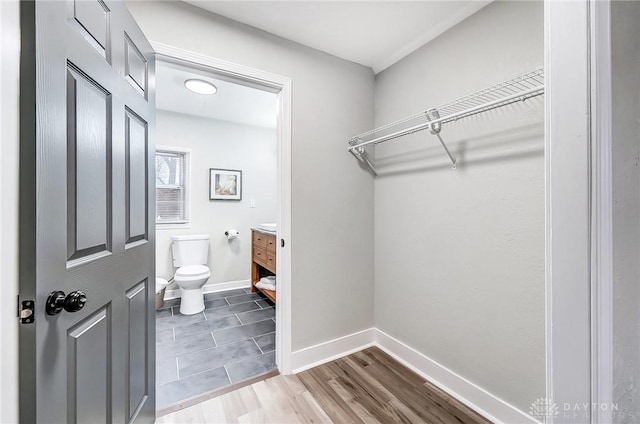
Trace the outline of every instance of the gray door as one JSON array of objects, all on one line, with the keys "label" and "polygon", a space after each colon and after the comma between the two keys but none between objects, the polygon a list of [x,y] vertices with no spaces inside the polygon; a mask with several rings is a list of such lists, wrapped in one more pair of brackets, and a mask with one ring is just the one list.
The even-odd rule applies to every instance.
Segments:
[{"label": "gray door", "polygon": [[[123,3],[106,0],[28,1],[21,3],[22,48],[21,81],[20,302],[35,301],[34,322],[20,324],[20,405],[21,423],[102,423],[153,422],[155,411],[154,288],[155,284],[154,193],[148,186],[153,183],[154,60],[152,50]],[[62,292],[50,298],[52,291]]]}]

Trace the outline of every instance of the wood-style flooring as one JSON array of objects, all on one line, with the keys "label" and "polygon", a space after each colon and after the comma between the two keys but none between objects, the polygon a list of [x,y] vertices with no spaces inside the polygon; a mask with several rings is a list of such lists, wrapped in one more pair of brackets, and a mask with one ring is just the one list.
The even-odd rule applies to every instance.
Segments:
[{"label": "wood-style flooring", "polygon": [[377,348],[373,347],[295,375],[273,377],[159,418],[157,424],[180,423],[270,423],[274,424],[313,423],[387,423],[484,424],[490,422],[408,369]]}]

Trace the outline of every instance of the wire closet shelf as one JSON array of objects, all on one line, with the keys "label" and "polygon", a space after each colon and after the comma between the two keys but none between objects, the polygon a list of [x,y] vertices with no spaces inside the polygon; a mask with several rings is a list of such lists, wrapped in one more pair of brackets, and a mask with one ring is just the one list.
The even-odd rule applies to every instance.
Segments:
[{"label": "wire closet shelf", "polygon": [[358,158],[366,163],[374,174],[377,175],[373,166],[366,154],[364,147],[372,144],[376,144],[395,139],[421,131],[428,130],[437,137],[452,163],[454,168],[456,167],[456,160],[447,147],[440,134],[442,125],[454,121],[532,98],[544,94],[544,68],[539,68],[533,71],[485,89],[444,104],[438,107],[432,108],[355,136],[348,140],[348,150]]}]

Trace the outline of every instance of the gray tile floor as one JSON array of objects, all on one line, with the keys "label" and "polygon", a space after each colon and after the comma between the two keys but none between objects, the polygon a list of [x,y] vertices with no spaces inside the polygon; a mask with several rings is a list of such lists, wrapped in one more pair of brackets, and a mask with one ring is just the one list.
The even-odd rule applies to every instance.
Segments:
[{"label": "gray tile floor", "polygon": [[156,312],[156,367],[157,409],[162,409],[184,400],[261,374],[275,368],[275,306],[260,293],[251,293],[249,288],[205,294],[205,312],[188,316],[179,313],[179,299],[165,301],[163,308]]}]

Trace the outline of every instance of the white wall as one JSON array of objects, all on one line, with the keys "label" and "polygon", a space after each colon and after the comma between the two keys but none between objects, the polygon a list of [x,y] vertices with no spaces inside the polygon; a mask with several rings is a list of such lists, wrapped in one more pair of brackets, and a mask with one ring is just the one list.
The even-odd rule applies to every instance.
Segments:
[{"label": "white wall", "polygon": [[292,151],[292,239],[286,241],[292,252],[292,345],[293,351],[371,327],[373,323],[373,244],[374,238],[373,215],[373,178],[359,168],[354,158],[345,151],[346,139],[373,126],[373,72],[369,69],[210,13],[181,2],[132,2],[126,3],[145,34],[151,40],[292,78],[293,85]]},{"label": "white wall", "polygon": [[0,137],[2,148],[0,159],[0,229],[0,272],[3,300],[0,304],[0,338],[2,346],[0,350],[0,423],[18,423],[18,337],[15,300],[18,293],[18,168],[19,150],[19,56],[20,52],[19,5],[18,1],[1,1],[0,6],[1,52],[0,57]]},{"label": "white wall", "polygon": [[[444,126],[441,134],[459,160],[458,170],[453,170],[437,140],[427,132],[376,146],[376,162],[381,175],[375,182],[375,326],[525,412],[532,402],[545,394],[545,350],[544,255],[545,251],[544,166],[544,114],[542,97],[517,104]],[[375,122],[380,125],[454,99],[534,69],[543,65],[543,2],[494,2],[377,76]]]},{"label": "white wall", "polygon": [[[185,234],[210,234],[209,266],[212,273],[206,288],[214,290],[215,283],[250,280],[251,227],[263,222],[275,222],[278,210],[277,199],[277,133],[275,129],[263,128],[158,110],[156,117],[156,145],[191,148],[191,221],[187,229],[166,229],[158,224],[156,234],[156,275],[169,279],[175,272],[172,263],[170,236]],[[237,169],[243,171],[242,201],[209,201],[209,168]],[[224,236],[224,232],[233,227],[241,233],[238,238],[230,241]],[[255,200],[255,208],[250,207],[251,199]]]},{"label": "white wall", "polygon": [[636,423],[640,418],[640,232],[640,123],[640,25],[640,2],[617,1],[612,3],[611,25],[612,33],[613,123],[613,190],[614,212],[613,218],[614,302],[613,323],[614,383],[613,402],[618,403],[619,410],[614,416],[614,423]]}]

